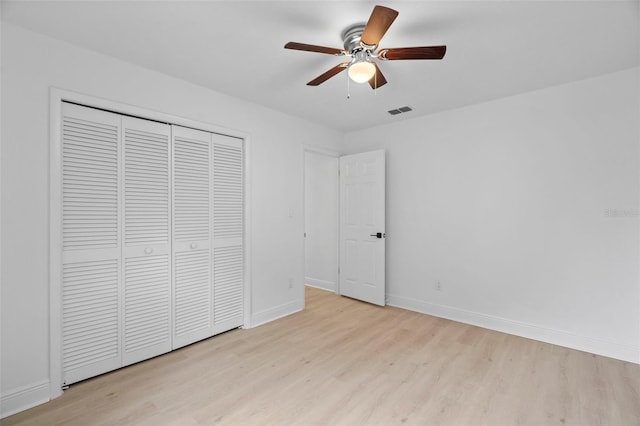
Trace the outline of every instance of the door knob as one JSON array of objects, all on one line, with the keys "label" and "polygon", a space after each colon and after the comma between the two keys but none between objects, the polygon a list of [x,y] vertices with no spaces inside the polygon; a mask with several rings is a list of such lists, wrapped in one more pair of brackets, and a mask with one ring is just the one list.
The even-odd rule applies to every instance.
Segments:
[{"label": "door knob", "polygon": [[374,234],[370,234],[370,236],[375,237],[381,239],[379,238],[383,238],[387,235],[386,234],[378,232],[379,233]]}]

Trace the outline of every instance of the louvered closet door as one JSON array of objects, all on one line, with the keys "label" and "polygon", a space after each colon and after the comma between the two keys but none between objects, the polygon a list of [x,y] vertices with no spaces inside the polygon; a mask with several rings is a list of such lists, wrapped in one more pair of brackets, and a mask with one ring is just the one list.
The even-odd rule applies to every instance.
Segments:
[{"label": "louvered closet door", "polygon": [[196,130],[172,126],[173,146],[173,189],[174,209],[173,244],[174,266],[174,332],[173,347],[177,348],[205,338],[212,335],[211,237],[211,134]]},{"label": "louvered closet door", "polygon": [[123,311],[123,366],[167,352],[171,350],[171,244],[170,141],[170,125],[123,116],[124,164],[124,247],[123,272],[124,278]]},{"label": "louvered closet door", "polygon": [[213,142],[213,283],[214,291],[213,300],[214,334],[243,325],[243,210],[243,160],[242,139],[213,134],[212,138]]},{"label": "louvered closet door", "polygon": [[121,128],[121,119],[118,115],[64,103],[62,109],[62,240],[63,248],[62,283],[63,383],[70,384],[118,368],[121,364],[120,331],[120,250],[119,207],[121,202],[119,188],[119,167]]}]

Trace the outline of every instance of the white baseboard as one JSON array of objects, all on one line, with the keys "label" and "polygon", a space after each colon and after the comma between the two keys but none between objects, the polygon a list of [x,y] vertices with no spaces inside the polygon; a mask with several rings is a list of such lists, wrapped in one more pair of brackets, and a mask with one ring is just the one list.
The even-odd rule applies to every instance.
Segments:
[{"label": "white baseboard", "polygon": [[3,393],[0,397],[0,418],[4,418],[33,407],[44,403],[50,401],[50,388],[48,379],[28,385]]},{"label": "white baseboard", "polygon": [[335,292],[336,288],[336,286],[335,282],[305,277],[305,285],[326,290]]},{"label": "white baseboard", "polygon": [[570,348],[634,363],[640,364],[640,347],[578,335],[569,332],[547,328],[536,325],[503,318],[448,306],[435,304],[411,298],[387,294],[387,304],[409,310],[497,331]]},{"label": "white baseboard", "polygon": [[293,301],[288,303],[280,305],[270,309],[258,312],[252,315],[251,322],[251,328],[256,327],[275,320],[292,314],[304,310],[304,301]]}]

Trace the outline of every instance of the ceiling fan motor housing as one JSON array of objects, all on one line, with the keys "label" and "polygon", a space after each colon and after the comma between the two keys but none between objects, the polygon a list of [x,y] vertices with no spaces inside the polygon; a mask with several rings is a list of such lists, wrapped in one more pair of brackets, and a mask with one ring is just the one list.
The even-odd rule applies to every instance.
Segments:
[{"label": "ceiling fan motor housing", "polygon": [[359,50],[363,50],[364,48],[361,43],[361,37],[365,28],[366,23],[358,23],[360,24],[355,24],[348,27],[342,32],[343,45],[345,50],[346,51],[352,54]]}]

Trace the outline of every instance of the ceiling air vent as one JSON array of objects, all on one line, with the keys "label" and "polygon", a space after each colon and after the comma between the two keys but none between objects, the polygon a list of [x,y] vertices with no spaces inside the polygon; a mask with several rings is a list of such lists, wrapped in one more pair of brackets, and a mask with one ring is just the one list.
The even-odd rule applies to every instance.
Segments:
[{"label": "ceiling air vent", "polygon": [[396,115],[407,112],[412,111],[412,108],[408,106],[404,106],[396,109],[389,110],[388,113],[391,115]]}]

